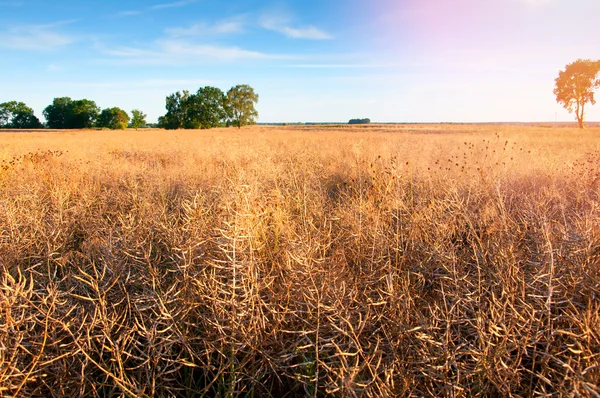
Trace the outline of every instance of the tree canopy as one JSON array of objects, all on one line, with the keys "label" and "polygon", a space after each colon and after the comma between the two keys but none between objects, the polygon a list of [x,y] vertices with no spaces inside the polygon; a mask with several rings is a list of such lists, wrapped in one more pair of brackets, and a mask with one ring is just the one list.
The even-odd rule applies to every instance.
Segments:
[{"label": "tree canopy", "polygon": [[115,130],[119,129],[124,131],[127,127],[130,119],[127,112],[117,107],[109,108],[103,110],[99,116],[97,123],[98,127],[102,127],[109,128]]},{"label": "tree canopy", "polygon": [[239,127],[253,123],[258,114],[253,106],[258,100],[258,96],[249,85],[239,85],[232,88],[226,95],[221,89],[209,86],[199,88],[197,92],[192,94],[188,91],[174,93],[166,97],[166,107],[167,113],[159,118],[159,127],[170,129],[184,128],[188,129],[211,128],[225,125],[231,123]]},{"label": "tree canopy", "polygon": [[227,98],[221,89],[213,87],[207,86],[198,89],[197,93],[189,96],[187,107],[187,123],[186,128],[209,128],[218,127],[226,119],[227,115],[226,109],[227,105]]},{"label": "tree canopy", "polygon": [[253,88],[248,85],[237,85],[229,90],[227,94],[228,102],[228,108],[227,110],[232,123],[239,128],[246,125],[255,123],[255,118],[258,117],[258,113],[255,108],[255,104],[258,102],[259,96],[255,93]]},{"label": "tree canopy", "polygon": [[599,77],[600,69],[600,61],[594,61],[587,59],[580,59],[567,65],[564,71],[559,71],[559,75],[555,80],[555,87],[554,92],[557,102],[570,112],[575,113],[578,124],[580,128],[584,128],[584,116],[585,106],[588,102],[593,105],[596,103],[594,96],[595,91],[600,87],[600,81]]},{"label": "tree canopy", "polygon": [[[250,85],[236,85],[225,94],[221,89],[209,86],[201,87],[194,94],[186,90],[175,92],[165,98],[166,114],[158,118],[158,127],[169,129],[202,129],[234,125],[240,128],[245,125],[254,124],[258,115],[255,105],[260,97]],[[53,129],[83,129],[97,127],[116,129],[126,129],[131,121],[131,127],[136,129],[147,125],[146,116],[140,109],[133,109],[131,120],[126,111],[117,107],[108,108],[101,110],[94,101],[87,99],[74,100],[69,97],[56,97],[43,111],[47,127]],[[0,128],[39,128],[44,127],[33,113],[33,110],[21,102],[12,101],[0,104]]]},{"label": "tree canopy", "polygon": [[135,109],[131,111],[132,116],[131,121],[131,127],[136,129],[136,130],[141,127],[145,127],[147,123],[146,120],[147,115],[142,112],[141,110]]},{"label": "tree canopy", "polygon": [[189,96],[189,91],[185,90],[181,93],[179,91],[166,97],[166,104],[167,114],[159,118],[159,126],[166,129],[175,129],[184,128],[186,124],[187,103]]},{"label": "tree canopy", "polygon": [[100,113],[100,109],[95,102],[87,99],[77,100],[73,101],[70,97],[61,97],[54,99],[52,104],[45,108],[43,112],[48,127],[55,129],[80,129],[93,127]]},{"label": "tree canopy", "polygon": [[368,118],[363,118],[365,119],[352,119],[347,123],[350,124],[370,124],[371,122],[372,121]]},{"label": "tree canopy", "polygon": [[42,128],[43,126],[39,120],[34,114],[34,111],[23,102],[11,101],[0,104],[0,128],[26,129],[29,128]]}]

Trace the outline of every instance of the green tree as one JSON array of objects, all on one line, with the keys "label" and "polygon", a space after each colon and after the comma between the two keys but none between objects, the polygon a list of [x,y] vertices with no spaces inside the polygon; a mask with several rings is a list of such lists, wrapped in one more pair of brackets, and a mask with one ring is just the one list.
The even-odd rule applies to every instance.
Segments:
[{"label": "green tree", "polygon": [[68,128],[91,128],[95,123],[100,113],[100,109],[95,102],[87,99],[73,101],[71,119],[70,118],[71,126]]},{"label": "green tree", "polygon": [[43,111],[44,118],[45,117],[47,126],[52,129],[64,129],[69,128],[69,122],[73,100],[69,97],[60,97],[58,98],[54,98],[53,103],[45,108]]},{"label": "green tree", "polygon": [[97,123],[99,127],[105,127],[114,130],[120,129],[121,130],[125,130],[127,127],[130,119],[128,114],[123,110],[117,107],[104,109],[101,113],[98,118],[98,123]]},{"label": "green tree", "polygon": [[223,91],[218,88],[207,86],[203,88],[199,88],[196,94],[190,96],[187,100],[187,109],[186,128],[201,128],[205,129],[219,126],[227,117],[226,107],[227,99]]},{"label": "green tree", "polygon": [[596,103],[594,96],[595,91],[600,87],[600,80],[598,76],[600,72],[600,61],[594,61],[587,59],[578,59],[578,60],[566,66],[564,71],[559,71],[559,75],[555,80],[555,87],[554,92],[557,102],[571,113],[575,112],[577,121],[580,128],[584,128],[584,116],[585,106],[588,102],[593,105]]},{"label": "green tree", "polygon": [[79,129],[92,127],[99,115],[100,109],[94,101],[85,99],[73,101],[70,97],[61,97],[59,98],[54,98],[53,103],[45,108],[43,112],[49,128],[58,129]]},{"label": "green tree", "polygon": [[131,111],[132,116],[131,121],[131,127],[136,129],[136,130],[141,127],[145,127],[147,123],[146,120],[147,115],[142,112],[141,110],[135,109]]},{"label": "green tree", "polygon": [[159,127],[167,129],[178,129],[186,127],[188,100],[190,95],[189,91],[185,90],[181,93],[179,91],[166,97],[166,106],[167,112],[164,116],[159,118]]},{"label": "green tree", "polygon": [[349,120],[348,124],[370,124],[371,122],[372,121],[368,118],[363,118],[365,119],[353,119]]},{"label": "green tree", "polygon": [[245,125],[251,124],[255,124],[255,118],[258,117],[258,113],[255,108],[255,104],[258,102],[259,96],[255,93],[253,88],[248,85],[237,85],[229,90],[227,94],[227,109],[229,117],[233,124],[240,128]]},{"label": "green tree", "polygon": [[17,129],[38,128],[42,128],[43,126],[39,120],[34,114],[33,108],[28,107],[24,102],[11,101],[0,104],[0,128],[13,128]]}]

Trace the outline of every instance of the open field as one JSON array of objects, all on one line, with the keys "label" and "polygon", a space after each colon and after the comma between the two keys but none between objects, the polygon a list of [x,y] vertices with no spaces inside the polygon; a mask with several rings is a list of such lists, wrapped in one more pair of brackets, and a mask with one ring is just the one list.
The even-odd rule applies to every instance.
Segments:
[{"label": "open field", "polygon": [[193,131],[144,130],[120,132],[92,131],[0,133],[0,395],[13,396],[427,396],[600,396],[600,128],[586,129],[491,126],[387,126],[263,127]]}]

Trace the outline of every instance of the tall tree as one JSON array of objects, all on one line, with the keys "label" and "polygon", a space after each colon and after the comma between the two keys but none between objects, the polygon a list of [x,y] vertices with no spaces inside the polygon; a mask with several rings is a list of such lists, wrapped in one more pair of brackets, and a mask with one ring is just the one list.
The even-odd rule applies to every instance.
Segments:
[{"label": "tall tree", "polygon": [[222,121],[226,119],[227,115],[225,108],[228,100],[223,91],[218,88],[207,86],[199,89],[196,94],[189,96],[187,103],[187,121],[186,128],[207,128],[218,127]]},{"label": "tall tree", "polygon": [[73,100],[69,97],[59,97],[54,99],[52,104],[47,106],[43,111],[47,126],[52,129],[64,129],[69,128],[71,111]]},{"label": "tall tree", "polygon": [[190,95],[189,91],[185,90],[182,92],[177,92],[168,96],[166,99],[166,105],[167,113],[163,117],[159,118],[159,126],[166,129],[177,129],[185,127],[187,120],[187,114],[188,100]]},{"label": "tall tree", "polygon": [[136,129],[136,130],[141,127],[145,127],[147,122],[146,123],[146,119],[147,115],[142,112],[141,110],[135,109],[131,111],[132,116],[131,121],[131,127]]},{"label": "tall tree", "polygon": [[255,118],[258,117],[258,113],[255,108],[255,104],[258,102],[259,96],[255,93],[253,88],[248,85],[237,85],[229,90],[227,94],[228,102],[228,112],[233,123],[235,125],[239,128],[246,125],[255,123]]},{"label": "tall tree", "polygon": [[92,127],[100,112],[100,109],[94,101],[85,99],[73,101],[70,97],[61,97],[59,98],[54,98],[53,103],[45,108],[43,112],[49,128],[58,129],[79,129]]},{"label": "tall tree", "polygon": [[43,126],[39,120],[34,114],[33,108],[28,107],[24,102],[11,101],[0,104],[0,128],[13,128],[17,129],[36,128],[42,128]]},{"label": "tall tree", "polygon": [[577,121],[580,128],[584,128],[584,116],[585,106],[588,102],[593,105],[596,103],[594,96],[595,91],[600,87],[600,81],[599,77],[600,69],[600,61],[594,61],[587,59],[578,59],[578,60],[566,66],[564,71],[559,71],[559,75],[555,80],[555,87],[554,92],[557,102],[570,112],[575,112]]},{"label": "tall tree", "polygon": [[100,113],[100,109],[95,102],[87,99],[73,101],[72,110],[71,120],[71,124],[70,128],[92,128]]},{"label": "tall tree", "polygon": [[115,130],[119,129],[124,131],[127,127],[130,119],[127,112],[117,107],[109,108],[103,110],[98,118],[98,127],[104,127],[109,128]]}]

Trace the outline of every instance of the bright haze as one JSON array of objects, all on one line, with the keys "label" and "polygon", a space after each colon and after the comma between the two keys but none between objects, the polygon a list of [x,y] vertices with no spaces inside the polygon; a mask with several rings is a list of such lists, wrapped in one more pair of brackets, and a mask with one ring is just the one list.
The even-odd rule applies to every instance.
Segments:
[{"label": "bright haze", "polygon": [[[600,0],[255,0],[158,0],[154,1],[0,0],[0,101],[21,100],[34,109],[38,118],[54,97],[89,98],[103,108],[117,106],[129,112],[136,107],[146,112],[151,123],[164,113],[165,96],[179,90],[195,91],[201,86],[212,85],[225,91],[235,84],[250,84],[261,97],[257,107],[261,122],[332,122],[366,117],[379,122],[536,122],[571,121],[575,119],[556,103],[552,89],[559,70],[579,58],[600,59]],[[588,121],[600,121],[600,104],[587,110]]]}]

